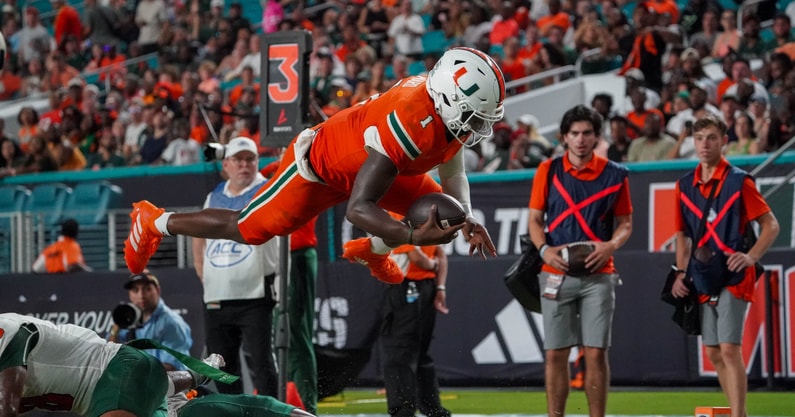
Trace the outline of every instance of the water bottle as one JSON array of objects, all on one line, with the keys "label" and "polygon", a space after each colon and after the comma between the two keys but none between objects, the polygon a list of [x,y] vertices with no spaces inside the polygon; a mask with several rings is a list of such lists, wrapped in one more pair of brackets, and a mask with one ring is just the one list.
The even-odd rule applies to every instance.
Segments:
[{"label": "water bottle", "polygon": [[408,304],[416,302],[419,296],[419,293],[415,284],[412,280],[408,284],[406,292],[406,300]]}]

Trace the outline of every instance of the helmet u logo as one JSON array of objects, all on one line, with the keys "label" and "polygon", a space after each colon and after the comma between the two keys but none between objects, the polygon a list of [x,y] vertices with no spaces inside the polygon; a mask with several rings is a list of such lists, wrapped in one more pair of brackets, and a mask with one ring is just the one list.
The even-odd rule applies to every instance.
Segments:
[{"label": "helmet u logo", "polygon": [[465,95],[470,96],[480,89],[477,84],[474,84],[468,88],[463,88],[459,83],[458,79],[468,72],[467,71],[466,67],[462,67],[455,72],[453,78],[455,83],[461,90]]}]

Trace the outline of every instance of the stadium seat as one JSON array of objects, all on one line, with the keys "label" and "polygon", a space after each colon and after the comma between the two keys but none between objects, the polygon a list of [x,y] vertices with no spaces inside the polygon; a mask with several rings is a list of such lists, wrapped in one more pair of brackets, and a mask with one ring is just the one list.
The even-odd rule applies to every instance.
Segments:
[{"label": "stadium seat", "polygon": [[0,186],[0,213],[13,213],[22,211],[27,201],[31,194],[30,190],[23,186],[16,185]]},{"label": "stadium seat", "polygon": [[108,210],[119,205],[121,194],[121,188],[106,181],[99,181],[97,182],[84,182],[76,185],[66,200],[63,211],[63,218],[74,218],[81,226],[90,226],[105,223],[107,219],[107,214]]},{"label": "stadium seat", "polygon": [[31,197],[26,203],[24,207],[24,211],[30,212],[42,215],[45,226],[52,226],[56,225],[61,221],[64,207],[68,196],[72,192],[71,188],[61,183],[53,183],[51,184],[44,184],[36,186],[32,191]]},{"label": "stadium seat", "polygon": [[423,61],[414,61],[409,65],[408,70],[409,75],[420,75],[426,72],[425,65]]},{"label": "stadium seat", "polygon": [[448,42],[443,31],[441,30],[437,30],[435,31],[430,31],[423,34],[422,39],[423,50],[425,54],[436,53],[441,54],[446,50],[448,46]]}]

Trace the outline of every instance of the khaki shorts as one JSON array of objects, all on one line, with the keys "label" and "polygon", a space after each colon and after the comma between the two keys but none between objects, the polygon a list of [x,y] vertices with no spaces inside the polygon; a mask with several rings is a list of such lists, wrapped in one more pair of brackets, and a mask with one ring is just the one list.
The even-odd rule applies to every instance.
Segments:
[{"label": "khaki shorts", "polygon": [[124,410],[141,417],[146,416],[153,416],[158,408],[165,407],[165,402],[168,382],[166,372],[161,363],[154,357],[140,350],[127,346],[122,346],[110,363],[98,382],[92,397],[92,403],[85,417],[97,417],[109,411],[116,410]]},{"label": "khaki shorts", "polygon": [[[607,349],[610,345],[612,322],[615,306],[615,293],[614,289],[618,281],[618,276],[614,274],[596,274],[580,278],[566,275],[559,290],[557,300],[551,300],[541,296],[541,304],[544,326],[544,346],[545,350],[560,349],[575,346],[583,346]],[[547,277],[551,274],[543,272],[538,275],[540,288],[543,295]]]},{"label": "khaki shorts", "polygon": [[746,301],[736,298],[727,288],[723,288],[716,305],[705,303],[701,305],[702,337],[703,344],[707,346],[716,346],[722,343],[727,343],[740,345],[742,340],[745,315],[748,304]]}]

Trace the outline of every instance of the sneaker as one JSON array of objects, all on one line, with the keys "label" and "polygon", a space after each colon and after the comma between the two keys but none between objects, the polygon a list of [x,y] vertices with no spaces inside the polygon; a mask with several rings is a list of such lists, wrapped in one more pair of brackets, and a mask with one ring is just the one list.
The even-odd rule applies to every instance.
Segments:
[{"label": "sneaker", "polygon": [[396,284],[402,282],[404,278],[403,273],[395,261],[386,254],[376,254],[372,252],[369,238],[360,238],[348,242],[344,244],[344,249],[343,258],[347,259],[351,262],[357,262],[369,268],[372,275],[381,281],[390,284]]},{"label": "sneaker", "polygon": [[143,272],[150,258],[156,251],[162,239],[163,235],[155,227],[154,222],[165,210],[157,207],[145,200],[133,204],[133,210],[130,214],[132,221],[129,237],[125,240],[124,255],[128,268],[132,273],[137,274]]}]

